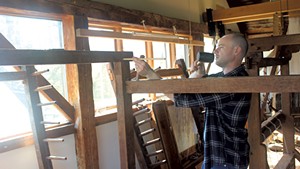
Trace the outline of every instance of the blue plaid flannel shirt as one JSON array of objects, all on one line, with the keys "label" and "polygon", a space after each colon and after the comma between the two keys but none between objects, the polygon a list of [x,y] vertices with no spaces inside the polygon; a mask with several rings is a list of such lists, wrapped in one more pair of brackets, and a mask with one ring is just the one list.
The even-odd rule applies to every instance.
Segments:
[{"label": "blue plaid flannel shirt", "polygon": [[[179,107],[196,107],[201,106],[205,108],[204,141],[204,159],[203,166],[205,169],[209,169],[215,165],[231,164],[235,169],[247,169],[249,162],[249,145],[247,140],[248,134],[247,129],[245,129],[245,123],[246,123],[250,107],[251,93],[224,93],[202,94],[199,93],[195,94],[178,94],[174,94],[175,105]],[[223,72],[206,76],[207,77],[221,77],[244,76],[248,76],[243,64],[232,71],[224,75]]]}]

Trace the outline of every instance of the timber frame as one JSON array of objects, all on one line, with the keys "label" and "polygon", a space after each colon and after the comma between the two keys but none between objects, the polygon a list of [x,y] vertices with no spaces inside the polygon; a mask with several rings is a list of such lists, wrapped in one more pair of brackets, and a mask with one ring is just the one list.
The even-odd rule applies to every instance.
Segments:
[{"label": "timber frame", "polygon": [[[95,137],[92,136],[96,124],[101,124],[107,121],[111,121],[117,118],[120,131],[120,141],[121,169],[135,168],[134,149],[131,143],[133,137],[132,120],[131,93],[190,93],[201,92],[205,93],[224,92],[253,93],[252,107],[249,119],[250,140],[253,148],[251,152],[252,163],[250,165],[251,169],[261,168],[261,165],[266,165],[265,156],[260,154],[266,152],[261,145],[260,135],[256,136],[260,129],[260,112],[258,98],[260,92],[276,92],[283,93],[284,103],[283,111],[286,116],[286,121],[282,127],[286,135],[287,147],[285,147],[285,154],[279,162],[277,168],[287,168],[295,158],[300,159],[299,152],[294,149],[293,136],[293,120],[290,114],[289,103],[289,94],[292,92],[300,92],[300,86],[299,84],[300,76],[290,76],[288,70],[288,63],[282,64],[283,76],[256,77],[260,65],[253,62],[248,63],[252,66],[250,70],[252,77],[217,79],[195,79],[167,80],[161,81],[157,80],[133,82],[127,80],[130,78],[129,71],[128,62],[122,60],[123,57],[131,57],[133,54],[126,54],[122,57],[105,57],[106,53],[99,52],[96,57],[88,56],[94,59],[82,58],[82,50],[88,50],[86,39],[83,38],[75,41],[75,36],[70,39],[76,46],[66,45],[65,49],[73,51],[28,51],[22,54],[28,57],[28,61],[18,60],[20,54],[20,50],[0,50],[1,56],[1,60],[7,61],[1,65],[17,65],[52,64],[70,64],[67,69],[76,73],[76,78],[69,80],[69,87],[76,86],[71,93],[74,99],[80,97],[91,99],[90,68],[90,63],[101,62],[115,62],[116,87],[118,100],[118,115],[114,114],[108,116],[104,119],[95,119],[91,112],[93,105],[86,106],[81,102],[76,102],[76,99],[72,100],[72,105],[77,105],[75,118],[83,118],[87,120],[82,126],[81,130],[78,136],[81,140],[82,148],[79,155],[82,161],[79,162],[81,168],[97,168],[97,152],[91,152],[95,155],[92,159],[86,152],[95,146]],[[117,18],[112,18],[100,10],[112,9],[112,6],[100,4],[94,2],[79,0],[74,4],[66,0],[64,1],[52,0],[47,1],[35,0],[25,5],[15,5],[18,4],[24,4],[24,1],[18,0],[1,2],[0,5],[11,8],[20,8],[22,6],[22,10],[26,10],[42,12],[76,15],[70,17],[64,18],[70,22],[74,22],[76,28],[86,29],[87,25],[87,17],[112,20],[123,22],[139,24],[140,17],[138,11],[133,20],[121,17]],[[294,51],[298,51],[297,46],[295,50],[292,45],[299,45],[299,34],[293,37],[285,36],[281,36],[269,38],[262,38],[257,41],[250,40],[251,51],[255,52],[270,49],[274,46],[289,45]],[[156,27],[163,27],[167,29],[175,22],[183,27],[177,26],[183,33],[188,31],[187,22],[165,18],[168,22],[150,25]],[[56,60],[41,61],[35,62],[32,52],[37,52],[34,54],[46,54],[51,58],[57,57],[58,52],[62,53],[61,57]],[[59,130],[59,134],[49,131],[49,135],[62,135],[74,132],[73,124],[69,124]],[[203,33],[201,28],[204,25],[196,24],[192,28],[198,36]],[[22,79],[26,77],[25,72],[19,72],[13,79]],[[0,76],[13,81],[12,74],[1,73]],[[122,55],[122,53],[115,52],[110,54],[114,56]],[[92,10],[88,11],[89,6],[96,6]],[[87,145],[89,140],[93,140],[91,146]],[[153,15],[144,15],[150,20]],[[70,35],[74,35],[74,30],[69,30]],[[85,134],[86,129],[92,131],[86,135]],[[30,139],[31,135],[23,139]],[[257,57],[249,56],[255,60]],[[126,17],[126,12],[121,14]],[[85,75],[85,78],[80,78],[80,76]],[[79,54],[72,57],[68,57],[75,54]],[[171,84],[174,88],[168,88]],[[81,61],[86,62],[83,65]]]}]

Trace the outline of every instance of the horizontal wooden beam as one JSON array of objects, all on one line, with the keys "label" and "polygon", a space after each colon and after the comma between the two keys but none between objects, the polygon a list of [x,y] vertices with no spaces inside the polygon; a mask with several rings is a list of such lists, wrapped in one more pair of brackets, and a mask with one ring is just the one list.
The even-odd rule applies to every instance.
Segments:
[{"label": "horizontal wooden beam", "polygon": [[0,50],[0,61],[1,59],[0,66],[9,65],[22,65],[57,64],[85,64],[89,63],[108,62],[116,62],[121,61],[125,58],[133,57],[133,52],[118,52],[96,51],[77,51],[55,50],[8,50],[2,49],[4,50]]},{"label": "horizontal wooden beam", "polygon": [[249,93],[272,92],[300,92],[300,76],[262,76],[260,77],[239,77],[217,78],[189,79],[160,80],[133,81],[126,81],[127,89],[127,93],[233,93]]},{"label": "horizontal wooden beam", "polygon": [[292,161],[293,159],[294,161],[294,154],[283,154],[282,158],[281,158],[274,168],[275,169],[288,169],[290,164]]},{"label": "horizontal wooden beam", "polygon": [[279,1],[262,3],[244,6],[231,8],[227,9],[221,9],[212,11],[213,19],[213,21],[222,21],[223,24],[227,24],[234,23],[265,19],[269,18],[273,18],[273,14],[278,13],[299,11],[300,9],[300,4],[298,0],[281,0]]},{"label": "horizontal wooden beam", "polygon": [[26,73],[22,71],[23,72],[0,72],[0,81],[11,81],[20,80],[24,80],[26,77]]},{"label": "horizontal wooden beam", "polygon": [[145,35],[140,35],[136,33],[128,33],[112,32],[95,30],[81,29],[77,29],[76,32],[76,36],[79,37],[101,37],[105,38],[124,39],[129,39],[138,40],[151,41],[166,42],[171,43],[184,44],[196,46],[204,46],[204,42],[195,40],[182,39],[178,36],[171,35],[165,34],[161,34],[161,36],[158,35],[160,34],[153,34],[149,33],[149,35],[143,34]]},{"label": "horizontal wooden beam", "polygon": [[274,46],[293,45],[300,45],[300,34],[294,34],[292,35],[284,35],[280,36],[264,37],[260,38],[248,39],[249,47],[249,52],[253,52],[266,51],[271,50]]}]

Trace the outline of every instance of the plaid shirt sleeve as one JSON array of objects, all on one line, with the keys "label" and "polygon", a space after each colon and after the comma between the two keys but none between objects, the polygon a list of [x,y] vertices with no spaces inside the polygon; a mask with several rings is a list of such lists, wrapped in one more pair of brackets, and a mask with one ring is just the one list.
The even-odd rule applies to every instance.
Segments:
[{"label": "plaid shirt sleeve", "polygon": [[232,93],[223,93],[219,94],[213,93],[215,94],[174,94],[175,105],[179,107],[211,107],[215,109],[222,109],[223,105],[223,103],[229,102],[234,96],[234,94]]}]

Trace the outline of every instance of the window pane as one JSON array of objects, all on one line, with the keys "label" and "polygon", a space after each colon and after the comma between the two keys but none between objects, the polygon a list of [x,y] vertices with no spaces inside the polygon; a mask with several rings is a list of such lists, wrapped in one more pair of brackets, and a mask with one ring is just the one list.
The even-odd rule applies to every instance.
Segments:
[{"label": "window pane", "polygon": [[0,103],[1,107],[0,116],[1,116],[0,121],[0,139],[22,133],[30,132],[31,130],[30,120],[28,115],[27,102],[25,94],[24,85],[22,81],[11,81],[9,82],[0,82]]},{"label": "window pane", "polygon": [[[53,20],[40,19],[21,17],[14,16],[0,15],[0,25],[1,23],[0,31],[9,42],[17,49],[63,49],[63,44],[62,22]],[[28,113],[27,102],[24,90],[24,86],[22,82],[5,82],[4,86],[2,82],[1,93],[7,93],[0,96],[1,97],[6,96],[6,94],[10,96],[9,99],[1,98],[6,104],[0,107],[8,106],[10,109],[6,108],[1,111],[1,121],[1,125],[5,125],[7,127],[1,127],[8,129],[5,131],[0,131],[1,135],[0,138],[19,134],[31,131],[30,122]],[[42,75],[61,93],[61,94],[67,98],[65,71],[65,65],[41,65],[36,67],[37,70],[44,70],[49,69],[50,71]],[[43,109],[44,120],[47,120],[55,122],[60,121],[67,121],[54,106],[46,106],[48,107]],[[15,71],[14,67],[2,66],[0,71]],[[14,94],[16,90],[6,86],[11,83],[13,83],[14,87],[17,87],[18,97]],[[48,102],[42,95],[41,97],[42,102]]]},{"label": "window pane", "polygon": [[190,63],[189,65],[190,62],[189,57],[189,52],[188,45],[180,44],[175,44],[176,50],[176,59],[184,59],[185,62],[187,67],[189,67]]},{"label": "window pane", "polygon": [[[138,57],[140,57],[140,55],[145,55],[146,53],[145,45],[145,41],[135,40],[123,40],[123,51],[126,51],[133,52],[133,56]],[[130,62],[130,68],[133,69],[134,67],[134,63],[132,62]]]},{"label": "window pane", "polygon": [[[116,105],[116,100],[115,95],[107,69],[107,65],[110,63],[93,63],[92,66],[93,88],[93,93],[95,108],[98,109],[109,106],[114,105]],[[114,39],[108,38],[93,37],[89,37],[90,50],[93,51],[115,51]],[[95,30],[108,31],[113,31],[108,29],[90,28],[91,29]]]},{"label": "window pane", "polygon": [[168,43],[160,42],[152,42],[153,46],[153,52],[154,58],[164,58],[165,60],[154,60],[154,68],[158,68],[159,67],[163,69],[170,67],[170,63],[167,62],[167,58],[168,60],[170,57],[169,49],[169,45]]}]

